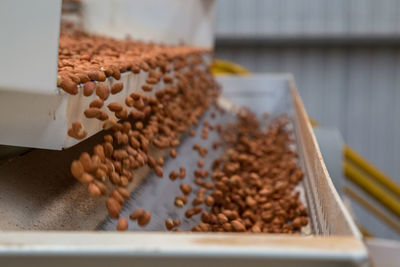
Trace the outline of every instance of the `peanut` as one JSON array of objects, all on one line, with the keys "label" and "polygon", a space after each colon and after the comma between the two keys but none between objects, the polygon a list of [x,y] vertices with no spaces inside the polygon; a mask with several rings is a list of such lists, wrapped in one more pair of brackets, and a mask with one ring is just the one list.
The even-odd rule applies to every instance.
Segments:
[{"label": "peanut", "polygon": [[99,188],[96,184],[92,183],[90,183],[88,187],[88,191],[90,195],[94,197],[101,196],[102,194]]},{"label": "peanut", "polygon": [[121,82],[120,82],[113,84],[113,86],[111,88],[111,94],[114,94],[112,95],[119,93],[121,90],[122,92],[123,87],[123,83]]},{"label": "peanut", "polygon": [[93,171],[92,160],[90,156],[87,152],[83,152],[80,156],[79,160],[83,167],[85,172],[89,172],[88,173]]},{"label": "peanut", "polygon": [[171,149],[170,151],[170,155],[172,158],[176,158],[177,157],[177,153],[175,149]]},{"label": "peanut", "polygon": [[174,221],[171,219],[167,219],[165,222],[166,227],[169,231],[170,230],[176,225],[174,225]]},{"label": "peanut", "polygon": [[85,83],[83,87],[83,94],[84,96],[88,96],[92,95],[95,89],[95,83],[90,81],[89,81],[85,82]]},{"label": "peanut", "polygon": [[132,220],[136,220],[144,215],[147,212],[143,209],[138,209],[136,210],[130,214],[130,219]]},{"label": "peanut", "polygon": [[110,92],[108,86],[103,84],[98,84],[96,88],[96,95],[101,99],[104,101],[108,99]]},{"label": "peanut", "polygon": [[235,231],[240,232],[244,232],[246,229],[244,225],[242,223],[237,220],[233,220],[231,223],[232,226]]},{"label": "peanut", "polygon": [[114,112],[118,112],[122,111],[123,108],[122,105],[116,102],[111,102],[113,103],[108,104],[108,106],[107,106],[110,111]]},{"label": "peanut", "polygon": [[118,222],[117,226],[117,230],[120,231],[126,231],[128,229],[129,225],[129,224],[126,218],[121,218]]},{"label": "peanut", "polygon": [[180,179],[184,179],[186,175],[186,169],[184,167],[180,167],[179,173],[179,177]]},{"label": "peanut", "polygon": [[89,105],[90,108],[96,108],[100,109],[104,104],[104,101],[102,99],[98,98],[96,99],[94,99]]},{"label": "peanut", "polygon": [[117,219],[119,218],[119,214],[120,212],[121,206],[114,198],[110,197],[106,200],[106,206],[109,213],[112,217]]},{"label": "peanut", "polygon": [[98,108],[89,108],[84,111],[84,115],[88,118],[94,118],[98,117],[101,113],[101,110]]},{"label": "peanut", "polygon": [[80,161],[74,160],[71,165],[71,171],[72,175],[77,179],[80,179],[84,172],[84,168]]},{"label": "peanut", "polygon": [[170,172],[169,176],[170,180],[175,181],[173,180],[177,180],[176,179],[179,175],[179,173],[178,172],[174,170],[175,171]]},{"label": "peanut", "polygon": [[143,84],[145,85],[141,85],[143,86],[141,87],[143,91],[148,92],[152,91],[153,88],[151,84]]},{"label": "peanut", "polygon": [[211,207],[214,203],[214,198],[211,196],[207,196],[204,201],[207,206]]},{"label": "peanut", "polygon": [[164,159],[162,157],[158,157],[160,158],[157,158],[156,163],[161,166],[165,165],[164,164]]},{"label": "peanut", "polygon": [[129,191],[124,188],[120,187],[117,188],[117,189],[120,194],[124,199],[128,199],[130,196],[130,195]]},{"label": "peanut", "polygon": [[142,216],[138,218],[138,225],[142,227],[146,226],[150,221],[151,219],[151,213],[149,212],[145,212]]},{"label": "peanut", "polygon": [[87,136],[87,132],[83,126],[80,122],[73,122],[72,125],[71,129],[68,130],[68,135],[79,140],[80,140],[86,137]]},{"label": "peanut", "polygon": [[189,195],[192,191],[192,187],[190,185],[182,184],[181,183],[180,188],[181,190],[184,195]]},{"label": "peanut", "polygon": [[161,166],[157,165],[154,169],[155,172],[157,176],[162,178],[163,176],[163,170]]},{"label": "peanut", "polygon": [[111,198],[112,197],[122,206],[124,202],[124,198],[121,195],[118,190],[113,190],[111,194]]},{"label": "peanut", "polygon": [[79,92],[78,91],[77,83],[72,80],[71,78],[65,76],[60,78],[61,82],[60,80],[59,86],[66,92],[70,94],[75,95]]}]

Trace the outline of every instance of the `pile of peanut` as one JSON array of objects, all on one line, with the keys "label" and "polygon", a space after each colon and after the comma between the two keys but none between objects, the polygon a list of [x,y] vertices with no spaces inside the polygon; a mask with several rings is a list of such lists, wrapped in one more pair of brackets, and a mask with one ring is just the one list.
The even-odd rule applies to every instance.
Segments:
[{"label": "pile of peanut", "polygon": [[[69,94],[77,94],[81,83],[84,96],[91,96],[94,92],[97,97],[84,112],[85,117],[104,121],[103,128],[106,132],[103,142],[95,146],[92,153],[83,152],[78,160],[72,161],[71,172],[78,181],[88,185],[88,193],[94,197],[107,196],[106,204],[109,214],[118,219],[123,202],[130,196],[126,188],[134,178],[133,171],[147,164],[158,176],[163,177],[163,158],[155,159],[148,154],[149,147],[172,148],[180,144],[178,136],[190,126],[195,124],[218,94],[219,89],[203,60],[204,50],[186,46],[168,46],[149,43],[116,40],[75,31],[73,32],[63,32],[60,37],[58,85]],[[118,81],[125,70],[135,73],[148,72],[146,83],[141,86],[142,92],[132,93],[126,97],[124,103],[113,102],[103,107],[110,94],[119,94],[123,89],[123,83],[114,83],[110,89],[107,85],[95,83],[105,81],[110,75]],[[81,122],[73,122],[67,134],[76,139],[84,139],[88,135]],[[152,215],[145,211],[134,217],[142,227],[147,225]],[[153,90],[152,86],[163,81],[165,88],[156,92],[154,97],[145,93]],[[115,116],[110,118],[103,109],[109,109]],[[185,177],[185,171],[182,167],[179,174],[181,178]],[[176,151],[171,148],[170,155],[176,158]],[[120,230],[125,224],[125,219],[121,221]]]},{"label": "pile of peanut", "polygon": [[[58,62],[58,74],[57,85],[70,94],[74,95],[78,93],[78,84],[85,84],[85,97],[93,93],[94,85],[93,81],[104,82],[109,76],[119,80],[122,73],[130,71],[136,74],[142,71],[147,72],[151,71],[146,83],[142,87],[144,91],[152,91],[152,85],[157,83],[162,79],[167,83],[171,83],[173,78],[169,73],[173,70],[180,70],[189,64],[198,64],[202,62],[202,54],[211,52],[209,50],[186,46],[170,46],[158,44],[127,40],[123,41],[95,35],[90,35],[86,33],[73,30],[72,32],[66,29],[61,32],[60,36]],[[102,90],[100,98],[107,98],[109,93],[104,92],[108,90],[100,89]],[[117,93],[123,88],[115,88],[113,93]],[[191,62],[188,62],[189,57]]]},{"label": "pile of peanut", "polygon": [[303,179],[303,173],[296,163],[297,154],[293,149],[293,139],[287,127],[288,120],[282,118],[274,121],[266,132],[260,129],[259,122],[252,113],[245,111],[238,115],[238,122],[227,126],[222,130],[218,127],[221,134],[222,143],[225,147],[225,153],[218,159],[214,161],[209,181],[205,181],[208,177],[208,171],[198,169],[194,171],[195,183],[202,187],[191,205],[195,206],[185,213],[188,218],[203,211],[199,205],[203,203],[211,208],[209,212],[205,211],[201,213],[201,222],[191,230],[198,232],[228,232],[281,233],[300,233],[300,229],[308,224],[307,211],[299,198],[299,192],[295,190],[296,185]]},{"label": "pile of peanut", "polygon": [[[196,132],[189,127],[196,125],[203,114],[215,101],[219,93],[219,87],[203,61],[203,54],[208,51],[186,46],[169,46],[130,41],[120,41],[78,32],[63,32],[60,37],[58,85],[69,94],[76,94],[81,87],[85,96],[97,95],[83,114],[88,118],[103,121],[104,141],[94,147],[92,153],[84,152],[71,165],[71,173],[80,182],[86,184],[91,197],[106,197],[106,205],[109,215],[118,220],[117,231],[128,230],[129,223],[127,218],[120,218],[120,212],[125,201],[130,195],[127,186],[135,179],[133,171],[143,166],[149,166],[161,179],[164,175],[164,158],[152,158],[148,151],[153,147],[161,149],[169,148],[171,158],[177,158],[177,151],[173,148],[179,145],[179,137],[186,131],[193,137]],[[188,176],[184,166],[168,174],[170,180],[192,179],[199,188],[192,203],[187,203],[187,196],[194,191],[189,184],[180,184],[182,195],[175,197],[174,205],[178,208],[184,208],[188,205],[193,205],[185,211],[186,219],[198,215],[200,222],[192,231],[295,233],[303,226],[308,225],[307,212],[294,188],[304,175],[296,163],[296,154],[291,147],[292,139],[284,120],[277,121],[266,131],[261,131],[257,120],[250,113],[246,112],[239,115],[237,124],[224,127],[205,121],[200,137],[207,140],[209,131],[217,129],[222,139],[213,143],[213,148],[224,146],[226,153],[213,164],[212,173],[202,168],[205,164],[201,158],[197,161],[198,169]],[[122,72],[148,72],[146,83],[141,86],[142,92],[132,93],[125,98],[124,103],[115,102],[104,104],[110,94],[118,94],[124,89],[122,82],[115,82],[112,87],[96,83],[104,81],[109,77],[119,80]],[[151,220],[151,212],[138,208],[128,217],[132,221],[137,221],[138,226],[145,227]],[[84,139],[88,135],[81,122],[73,122],[67,134],[76,139]],[[179,231],[180,219],[165,218],[165,226],[167,230]],[[156,92],[153,97],[146,93],[162,80],[165,88]],[[208,152],[206,148],[196,145],[192,148],[197,151],[199,156],[204,158]],[[113,113],[112,118],[105,112],[105,108]],[[202,204],[209,207],[209,211],[203,211]]]}]

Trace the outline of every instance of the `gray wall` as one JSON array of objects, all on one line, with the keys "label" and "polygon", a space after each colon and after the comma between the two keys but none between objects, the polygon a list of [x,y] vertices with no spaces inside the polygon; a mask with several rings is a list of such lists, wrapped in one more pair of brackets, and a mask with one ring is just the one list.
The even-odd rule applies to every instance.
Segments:
[{"label": "gray wall", "polygon": [[308,111],[309,115],[325,126],[331,126],[339,128],[346,142],[400,183],[400,111],[400,1],[394,0],[263,0],[218,0],[216,27],[216,57],[234,61],[245,66],[254,72],[290,72],[294,74],[298,88]]}]

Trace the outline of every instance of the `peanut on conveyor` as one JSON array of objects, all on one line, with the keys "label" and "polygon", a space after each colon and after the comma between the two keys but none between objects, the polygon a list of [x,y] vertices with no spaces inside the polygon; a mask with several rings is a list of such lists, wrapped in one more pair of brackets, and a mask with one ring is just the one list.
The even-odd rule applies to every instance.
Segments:
[{"label": "peanut on conveyor", "polygon": [[[174,147],[179,146],[179,138],[185,131],[192,137],[197,133],[190,127],[197,125],[202,115],[211,105],[215,105],[219,111],[224,112],[214,103],[220,90],[203,59],[202,54],[209,51],[187,46],[171,46],[127,40],[123,41],[77,32],[63,32],[60,39],[58,85],[69,94],[76,94],[81,83],[84,97],[96,94],[97,98],[91,102],[83,114],[88,118],[104,121],[103,126],[105,133],[103,141],[94,147],[91,154],[85,152],[71,164],[71,174],[82,183],[87,184],[89,194],[93,197],[105,197],[106,208],[113,218],[118,219],[125,200],[129,198],[129,192],[125,189],[134,179],[134,170],[147,165],[162,179],[164,175],[162,158],[154,159],[148,152],[151,145],[157,148],[167,148],[172,159],[178,156]],[[199,157],[197,164],[199,169],[188,175],[184,166],[167,174],[171,181],[182,179],[193,179],[196,186],[181,184],[180,188],[183,194],[175,197],[174,204],[177,209],[184,209],[185,218],[198,218],[199,222],[191,231],[210,232],[298,233],[300,228],[308,224],[308,213],[294,188],[303,179],[303,174],[296,161],[297,153],[291,148],[292,140],[291,133],[286,127],[287,120],[281,119],[274,122],[267,131],[262,131],[256,118],[249,112],[239,113],[237,124],[213,125],[207,119],[202,126],[200,137],[206,141],[210,131],[217,130],[222,140],[211,140],[213,149],[224,146],[225,153],[212,164],[212,170],[202,169],[209,150],[197,144],[193,146]],[[125,98],[124,103],[112,102],[104,105],[110,94],[119,94],[124,90],[122,82],[114,83],[112,87],[95,83],[104,81],[109,77],[119,80],[122,73],[127,71],[135,73],[148,72],[148,78],[140,87],[143,92],[132,93]],[[150,211],[139,209],[131,213],[130,220],[136,220],[139,226],[144,227],[151,221]],[[85,139],[87,132],[81,122],[74,122],[67,134],[75,139]],[[165,218],[165,226],[167,230],[179,231],[180,219]],[[121,218],[116,229],[124,232],[129,226],[128,219]],[[153,90],[153,86],[162,81],[165,87],[151,96],[145,93]],[[186,197],[196,191],[196,197],[190,203]],[[112,116],[107,115],[106,110],[112,112]],[[213,111],[211,118],[218,116]]]}]

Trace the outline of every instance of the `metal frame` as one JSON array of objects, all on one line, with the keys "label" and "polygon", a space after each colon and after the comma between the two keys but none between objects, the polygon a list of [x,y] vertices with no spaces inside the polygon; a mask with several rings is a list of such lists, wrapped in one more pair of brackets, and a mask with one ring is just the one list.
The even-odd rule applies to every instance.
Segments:
[{"label": "metal frame", "polygon": [[[238,234],[141,232],[118,233],[104,232],[0,232],[0,265],[9,266],[39,265],[44,266],[109,266],[113,264],[120,266],[144,265],[155,266],[174,266],[179,265],[202,266],[219,266],[223,265],[236,266],[318,266],[322,265],[327,266],[368,266],[367,253],[359,232],[336,192],[327,172],[307,115],[295,86],[291,75],[258,75],[246,77],[237,77],[231,79],[252,79],[253,85],[264,79],[272,86],[279,81],[286,83],[292,96],[295,115],[295,126],[299,144],[299,153],[303,158],[306,175],[314,183],[306,186],[312,186],[314,197],[314,203],[310,203],[313,215],[323,226],[319,231],[321,235],[315,236],[270,235],[260,234]],[[234,84],[239,80],[233,80]]]}]

